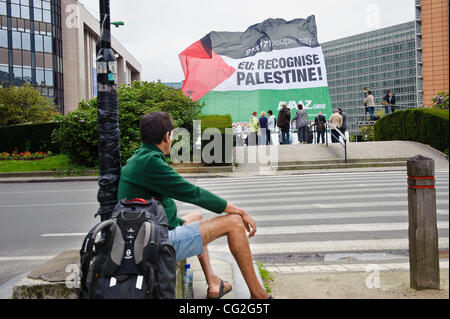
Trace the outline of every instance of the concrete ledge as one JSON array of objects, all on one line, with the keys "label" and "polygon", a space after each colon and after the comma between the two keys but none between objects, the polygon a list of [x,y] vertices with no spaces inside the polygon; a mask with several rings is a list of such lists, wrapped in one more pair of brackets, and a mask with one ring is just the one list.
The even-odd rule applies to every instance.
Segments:
[{"label": "concrete ledge", "polygon": [[[73,271],[78,268],[79,270],[79,250],[69,250],[71,251],[66,251],[42,264],[30,272],[27,277],[18,282],[13,288],[13,299],[77,299],[77,294],[75,288],[79,283],[77,276],[73,276],[73,280],[71,283],[73,288],[69,288],[65,281],[71,273],[65,270]],[[72,264],[71,268],[67,267]]]},{"label": "concrete ledge", "polygon": [[[79,250],[66,251],[42,264],[33,270],[24,278],[14,285],[13,290],[12,299],[78,299],[75,287],[79,287],[79,276],[77,272],[79,269],[79,258],[80,260]],[[177,263],[176,290],[176,299],[182,299],[183,293],[182,273],[186,260]]]}]

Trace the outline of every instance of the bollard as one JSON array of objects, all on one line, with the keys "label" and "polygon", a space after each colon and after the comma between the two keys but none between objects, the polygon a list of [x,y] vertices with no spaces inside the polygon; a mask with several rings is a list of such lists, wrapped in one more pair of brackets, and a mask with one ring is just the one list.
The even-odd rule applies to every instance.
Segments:
[{"label": "bollard", "polygon": [[438,238],[436,210],[436,196],[434,172],[435,174],[434,160],[418,155],[407,160],[408,187],[409,238],[410,281],[410,287],[417,290],[426,289],[440,289]]}]

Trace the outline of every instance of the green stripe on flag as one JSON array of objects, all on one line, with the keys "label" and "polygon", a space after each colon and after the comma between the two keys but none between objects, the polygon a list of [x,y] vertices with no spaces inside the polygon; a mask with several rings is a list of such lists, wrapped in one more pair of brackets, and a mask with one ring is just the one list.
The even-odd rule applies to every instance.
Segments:
[{"label": "green stripe on flag", "polygon": [[[265,111],[272,110],[276,117],[278,114],[278,107],[281,102],[286,102],[291,109],[299,103],[302,103],[308,114],[309,120],[313,121],[320,111],[328,120],[332,113],[332,105],[330,100],[328,87],[320,87],[316,88],[311,88],[284,90],[267,90],[245,91],[211,91],[199,101],[206,103],[202,111],[203,114],[217,114],[219,115],[230,114],[232,118],[233,122],[248,122],[252,112],[257,111],[259,116],[260,112]],[[291,118],[294,117],[296,110],[291,110]]]}]

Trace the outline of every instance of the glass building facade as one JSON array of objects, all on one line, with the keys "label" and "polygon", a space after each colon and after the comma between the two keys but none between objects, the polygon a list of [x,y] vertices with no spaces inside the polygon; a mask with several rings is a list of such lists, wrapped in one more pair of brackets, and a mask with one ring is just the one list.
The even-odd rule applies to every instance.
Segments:
[{"label": "glass building facade", "polygon": [[382,110],[381,103],[385,91],[390,90],[396,97],[396,109],[402,109],[423,106],[423,101],[417,88],[418,79],[417,74],[418,65],[416,47],[416,28],[415,21],[402,24],[366,33],[340,39],[321,44],[324,53],[327,70],[329,88],[333,109],[341,108],[346,112],[348,121],[347,128],[350,134],[359,134],[360,127],[365,124],[364,87],[371,91],[377,106],[376,111]]},{"label": "glass building facade", "polygon": [[62,44],[61,13],[60,0],[0,0],[0,85],[21,85],[25,83],[29,83],[38,88],[44,96],[50,97],[63,110],[64,103]]}]

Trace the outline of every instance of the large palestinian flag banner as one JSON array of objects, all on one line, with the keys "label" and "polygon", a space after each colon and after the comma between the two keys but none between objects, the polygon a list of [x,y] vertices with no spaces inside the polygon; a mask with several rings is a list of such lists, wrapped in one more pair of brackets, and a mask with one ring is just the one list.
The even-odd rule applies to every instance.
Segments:
[{"label": "large palestinian flag banner", "polygon": [[200,100],[205,102],[204,114],[230,114],[234,122],[247,122],[254,111],[258,112],[272,110],[276,116],[283,102],[287,103],[293,117],[298,103],[302,103],[311,121],[321,111],[328,119],[332,112],[323,53],[317,39],[317,31],[314,15],[304,19],[297,19],[290,21],[279,19],[268,19],[261,23],[251,26],[244,32],[212,32],[190,46],[179,55],[185,78],[182,91],[194,100]]}]

